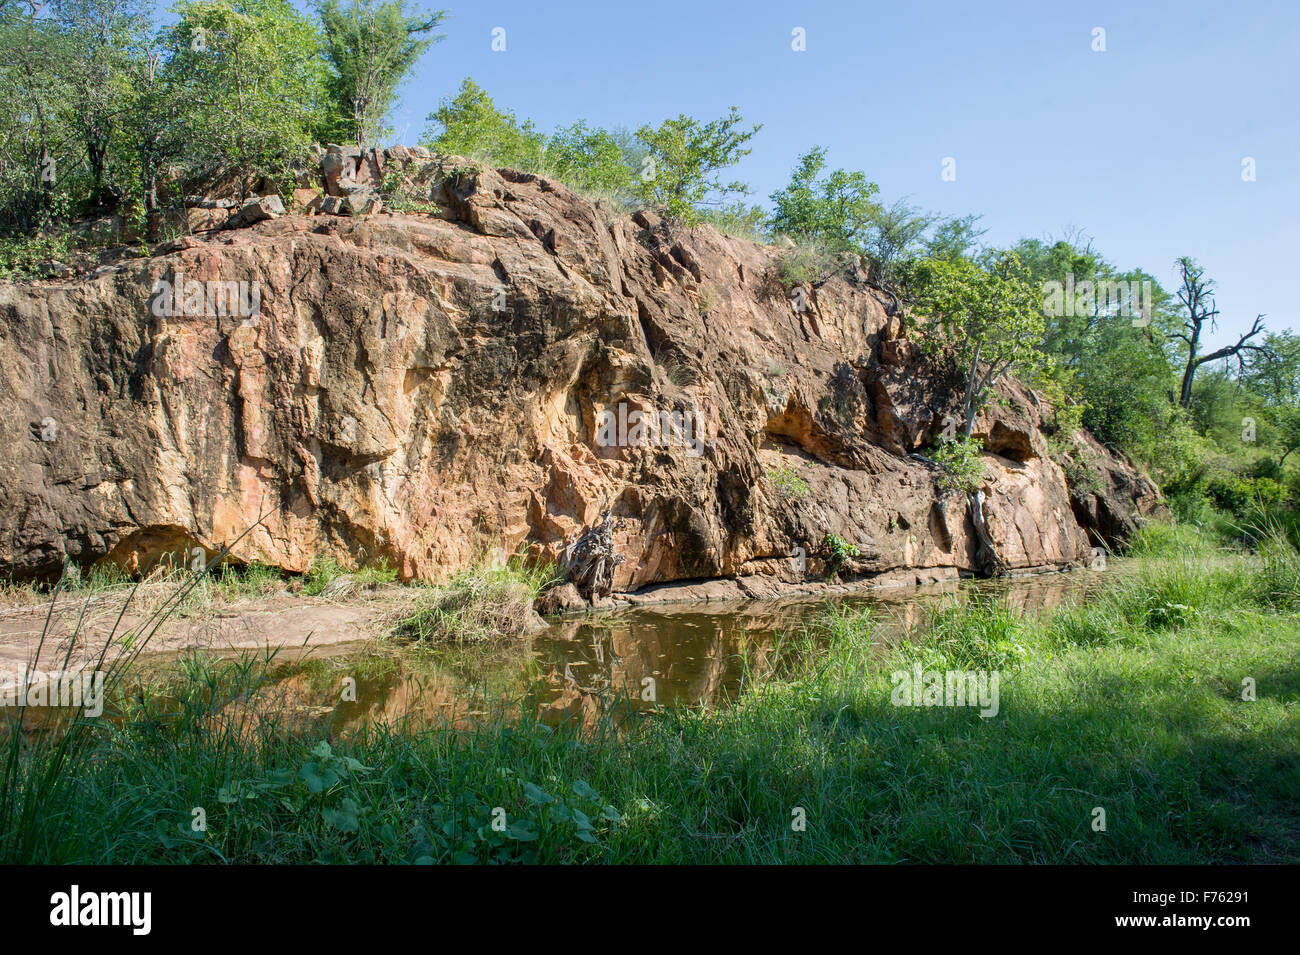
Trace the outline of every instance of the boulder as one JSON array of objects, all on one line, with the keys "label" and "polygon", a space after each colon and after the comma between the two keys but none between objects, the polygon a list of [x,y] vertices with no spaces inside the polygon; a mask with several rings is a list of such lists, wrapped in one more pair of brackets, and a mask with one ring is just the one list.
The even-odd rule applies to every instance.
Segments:
[{"label": "boulder", "polygon": [[257,198],[249,201],[226,219],[224,224],[226,229],[237,229],[246,228],[257,223],[282,216],[285,212],[283,204],[278,195],[270,195]]}]

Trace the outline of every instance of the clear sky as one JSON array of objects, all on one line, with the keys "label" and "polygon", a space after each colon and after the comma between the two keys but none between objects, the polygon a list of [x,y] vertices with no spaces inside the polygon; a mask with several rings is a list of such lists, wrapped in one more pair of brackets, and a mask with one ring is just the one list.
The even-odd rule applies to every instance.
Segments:
[{"label": "clear sky", "polygon": [[[980,213],[990,244],[1007,245],[1024,236],[1047,238],[1078,226],[1117,267],[1145,267],[1172,290],[1176,256],[1191,255],[1217,280],[1221,322],[1215,342],[1233,339],[1261,311],[1270,327],[1300,329],[1295,287],[1300,268],[1300,0],[1109,2],[930,0],[747,3],[670,0],[442,2],[448,9],[444,40],[430,49],[402,90],[394,116],[403,142],[416,142],[428,113],[470,75],[503,107],[535,120],[543,130],[580,118],[605,126],[635,127],[684,112],[705,120],[721,115],[732,105],[763,128],[736,173],[762,202],[786,181],[798,155],[815,144],[827,147],[830,166],[864,170],[888,202],[905,195],[926,209],[952,215]],[[943,157],[956,159],[956,181],[941,181]],[[1255,159],[1257,181],[1242,181],[1244,157]],[[505,28],[505,52],[492,51],[492,30]],[[792,50],[792,30],[806,31],[806,51]],[[1092,50],[1097,26],[1105,29],[1105,53]]]}]

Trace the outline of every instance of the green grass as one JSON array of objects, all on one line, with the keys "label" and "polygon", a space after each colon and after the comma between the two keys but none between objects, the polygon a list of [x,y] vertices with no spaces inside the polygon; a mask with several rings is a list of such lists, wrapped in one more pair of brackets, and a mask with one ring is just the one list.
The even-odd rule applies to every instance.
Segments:
[{"label": "green grass", "polygon": [[[1268,560],[1297,561],[1295,550],[1271,558],[1209,549],[1190,537],[1148,530],[1137,548],[1151,555],[1117,562],[1110,584],[1088,603],[1035,617],[1018,617],[986,594],[940,601],[921,614],[911,641],[885,648],[875,637],[870,613],[837,605],[810,631],[788,635],[783,645],[826,647],[788,668],[780,682],[757,683],[731,708],[711,713],[681,709],[623,723],[554,730],[507,711],[468,728],[373,726],[347,739],[281,732],[275,714],[242,704],[262,683],[255,663],[193,663],[179,693],[137,693],[126,722],[87,727],[80,761],[63,766],[58,800],[31,801],[43,791],[15,787],[25,830],[41,837],[2,841],[4,861],[97,862],[956,862],[1157,863],[1300,862],[1300,618],[1274,591],[1282,575]],[[892,706],[890,672],[917,662],[934,669],[999,669],[1000,714],[984,720],[972,709]],[[25,755],[24,773],[39,779],[45,752],[39,745]],[[474,594],[493,583],[481,573],[453,591]],[[1106,831],[1091,828],[1096,807],[1106,810]],[[1254,680],[1256,700],[1242,700],[1244,679]],[[202,808],[207,832],[194,831],[197,808]],[[807,830],[791,829],[801,809]]]},{"label": "green grass", "polygon": [[331,584],[337,582],[336,586],[342,595],[349,595],[360,589],[370,589],[385,584],[395,582],[397,574],[384,558],[374,563],[367,563],[355,570],[350,570],[332,557],[318,557],[312,561],[307,571],[302,577],[302,593],[311,596],[321,596]]},{"label": "green grass", "polygon": [[556,579],[556,569],[552,566],[529,566],[512,557],[503,567],[482,563],[457,573],[447,585],[431,587],[412,609],[396,621],[392,634],[398,640],[430,645],[455,644],[486,644],[508,639],[516,639],[525,633],[534,615],[533,602],[544,587]]}]

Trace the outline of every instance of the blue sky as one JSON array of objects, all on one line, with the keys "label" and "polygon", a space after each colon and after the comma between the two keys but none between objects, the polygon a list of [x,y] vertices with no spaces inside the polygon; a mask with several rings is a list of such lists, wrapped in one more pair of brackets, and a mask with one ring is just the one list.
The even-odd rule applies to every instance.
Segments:
[{"label": "blue sky", "polygon": [[[1058,236],[1071,226],[1085,230],[1106,258],[1123,268],[1142,266],[1173,288],[1175,257],[1191,254],[1217,282],[1222,319],[1215,341],[1233,339],[1261,311],[1271,328],[1298,328],[1295,288],[1300,238],[1300,2],[1037,2],[755,3],[694,2],[445,2],[449,11],[444,40],[430,49],[402,90],[394,117],[408,144],[420,137],[428,113],[470,75],[503,107],[535,120],[543,130],[581,117],[599,125],[635,127],[683,112],[707,120],[734,105],[763,128],[736,173],[761,201],[786,182],[797,157],[815,143],[828,148],[830,165],[866,171],[888,202],[904,195],[925,208],[951,215],[982,213],[987,242],[1006,246],[1022,236]],[[942,158],[955,158],[957,181],[940,180]],[[1242,182],[1242,159],[1255,158],[1257,181]],[[791,50],[792,29],[806,30],[806,52]],[[491,50],[494,27],[506,29],[506,51]],[[1106,52],[1092,51],[1094,27],[1105,28]]]}]

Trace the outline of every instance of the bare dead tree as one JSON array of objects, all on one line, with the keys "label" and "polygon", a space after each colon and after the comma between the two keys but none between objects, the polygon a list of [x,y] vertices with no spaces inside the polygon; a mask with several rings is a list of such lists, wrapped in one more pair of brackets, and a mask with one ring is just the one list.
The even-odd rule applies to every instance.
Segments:
[{"label": "bare dead tree", "polygon": [[1215,360],[1239,356],[1246,351],[1260,352],[1265,351],[1261,346],[1249,343],[1251,339],[1265,331],[1262,322],[1264,315],[1257,315],[1250,329],[1235,343],[1205,354],[1199,354],[1201,336],[1207,321],[1211,332],[1217,330],[1217,318],[1220,313],[1213,297],[1214,281],[1204,277],[1204,268],[1199,266],[1189,256],[1178,259],[1182,283],[1177,297],[1187,311],[1182,331],[1173,333],[1172,337],[1184,341],[1187,352],[1178,405],[1184,408],[1190,407],[1195,374],[1202,365]]},{"label": "bare dead tree", "polygon": [[612,591],[614,570],[624,559],[624,555],[615,553],[613,535],[614,530],[622,526],[622,521],[613,518],[611,509],[593,526],[585,529],[568,545],[563,553],[561,563],[567,573],[568,578],[589,600],[608,595]]}]

